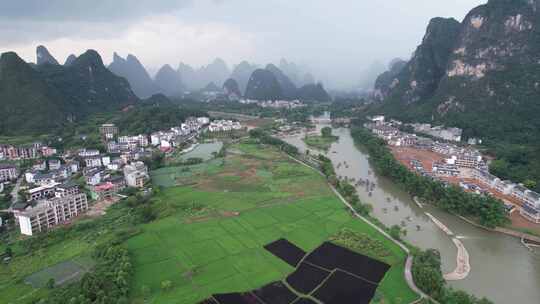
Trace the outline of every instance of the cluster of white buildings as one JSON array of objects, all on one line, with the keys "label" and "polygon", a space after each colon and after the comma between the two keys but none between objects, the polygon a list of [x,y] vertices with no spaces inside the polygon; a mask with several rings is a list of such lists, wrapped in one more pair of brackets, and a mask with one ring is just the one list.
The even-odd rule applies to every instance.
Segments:
[{"label": "cluster of white buildings", "polygon": [[150,141],[151,145],[155,147],[159,147],[163,151],[169,151],[181,144],[193,138],[198,135],[201,130],[210,123],[210,119],[207,117],[200,117],[196,118],[192,117],[194,118],[189,118],[183,123],[180,126],[174,127],[169,130],[155,132],[150,135]]},{"label": "cluster of white buildings", "polygon": [[[475,179],[482,184],[499,193],[513,197],[517,201],[521,204],[520,214],[534,223],[540,223],[540,194],[530,190],[522,185],[507,180],[505,181],[489,173],[489,169],[480,152],[476,149],[469,147],[458,146],[454,144],[437,142],[433,140],[402,132],[398,128],[400,122],[385,122],[383,116],[379,116],[372,119],[372,122],[364,125],[380,138],[384,139],[390,146],[403,147],[412,147],[418,149],[428,150],[444,156],[444,162],[433,162],[432,172],[425,172],[423,166],[415,166],[411,160],[411,165],[422,174],[432,176],[462,177]],[[458,141],[458,134],[462,131],[456,131],[456,133],[449,132],[454,136],[454,141]],[[481,193],[486,193],[481,189],[476,189]],[[467,188],[468,184],[461,187]],[[450,141],[450,137],[444,138]]]},{"label": "cluster of white buildings", "polygon": [[217,120],[212,122],[211,122],[209,126],[208,127],[209,132],[225,132],[229,131],[240,130],[242,129],[242,124],[241,126],[240,122],[229,120]]},{"label": "cluster of white buildings", "polygon": [[462,133],[463,133],[462,129],[456,128],[445,128],[441,126],[431,126],[431,124],[409,124],[414,128],[415,132],[422,133],[438,138],[448,141],[460,142],[462,138]]},{"label": "cluster of white buildings", "polygon": [[284,100],[261,100],[245,99],[241,99],[240,98],[239,103],[244,104],[256,104],[261,107],[265,108],[284,109],[293,109],[298,108],[305,107],[305,103],[304,105],[300,100],[294,100],[290,101]]},{"label": "cluster of white buildings", "polygon": [[511,197],[521,203],[520,214],[529,220],[534,222],[540,224],[540,194],[531,190],[530,190],[521,184],[518,184],[508,180],[502,180],[486,171],[482,170],[475,170],[474,174],[474,178],[491,189],[495,191]]}]

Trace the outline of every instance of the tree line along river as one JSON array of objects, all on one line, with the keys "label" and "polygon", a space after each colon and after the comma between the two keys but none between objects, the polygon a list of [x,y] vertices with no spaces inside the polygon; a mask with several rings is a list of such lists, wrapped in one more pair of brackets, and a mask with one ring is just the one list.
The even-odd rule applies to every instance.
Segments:
[{"label": "tree line along river", "polygon": [[[487,297],[497,304],[517,303],[524,304],[540,304],[540,248],[533,253],[523,246],[519,239],[475,227],[452,215],[428,205],[421,209],[409,195],[388,179],[378,176],[369,164],[367,152],[361,147],[355,144],[348,128],[333,129],[333,134],[339,136],[339,141],[333,144],[330,150],[324,154],[333,161],[338,176],[346,177],[354,181],[367,180],[376,186],[367,188],[364,184],[356,186],[361,200],[374,206],[372,215],[388,226],[399,225],[406,229],[407,233],[404,239],[414,245],[423,249],[434,248],[441,252],[443,273],[451,273],[456,267],[457,249],[451,238],[435,224],[425,213],[431,214],[451,230],[463,244],[469,255],[471,270],[466,279],[448,282],[451,286],[467,291],[479,297]],[[284,140],[296,146],[304,153],[307,149],[320,153],[306,146],[302,139],[304,134],[285,136]],[[321,125],[316,130],[320,131]]]}]

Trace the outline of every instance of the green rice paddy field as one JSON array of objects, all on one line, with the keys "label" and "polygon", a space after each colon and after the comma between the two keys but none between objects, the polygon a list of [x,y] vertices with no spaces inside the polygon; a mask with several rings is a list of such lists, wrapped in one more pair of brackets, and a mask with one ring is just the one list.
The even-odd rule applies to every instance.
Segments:
[{"label": "green rice paddy field", "polygon": [[417,296],[408,288],[403,277],[404,252],[365,223],[352,217],[327,185],[325,179],[316,172],[292,161],[285,155],[273,148],[246,143],[233,146],[235,152],[226,157],[188,168],[166,168],[152,172],[153,184],[164,187],[154,199],[159,210],[161,219],[143,226],[143,232],[127,241],[135,271],[131,291],[133,303],[166,303],[193,304],[208,297],[212,294],[253,290],[276,280],[282,280],[295,269],[265,250],[263,246],[280,238],[285,238],[308,252],[346,229],[362,236],[363,241],[354,245],[352,249],[389,263],[392,267],[379,287],[380,303],[411,303]]}]

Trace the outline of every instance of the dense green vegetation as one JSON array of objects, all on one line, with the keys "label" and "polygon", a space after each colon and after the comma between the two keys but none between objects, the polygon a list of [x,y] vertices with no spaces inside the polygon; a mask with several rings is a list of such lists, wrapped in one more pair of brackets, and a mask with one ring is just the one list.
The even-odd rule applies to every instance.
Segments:
[{"label": "dense green vegetation", "polygon": [[191,116],[195,117],[208,116],[206,112],[198,110],[187,109],[172,105],[161,105],[157,106],[153,105],[142,105],[133,108],[120,116],[119,118],[113,121],[120,129],[122,134],[148,134],[155,131],[162,130],[167,130],[173,127],[178,126]]},{"label": "dense green vegetation", "polygon": [[332,129],[329,127],[325,127],[321,129],[321,135],[307,135],[307,136],[303,138],[303,140],[308,146],[321,150],[325,150],[325,151],[329,150],[332,144],[338,140],[339,140],[339,137],[337,136],[332,135]]},{"label": "dense green vegetation", "polygon": [[68,67],[58,65],[46,64],[38,66],[31,66],[25,62],[14,53],[3,53],[0,59],[0,69],[2,73],[0,77],[0,134],[7,135],[41,134],[59,129],[71,122],[77,122],[94,113],[121,109],[125,105],[137,103],[138,99],[132,92],[126,80],[115,75],[105,68],[99,55],[94,51],[87,51],[78,58]]},{"label": "dense green vegetation", "polygon": [[[540,58],[540,37],[538,29],[540,23],[535,6],[523,0],[509,1],[491,1],[474,9],[467,18],[480,15],[486,20],[478,31],[469,31],[470,19],[466,19],[461,26],[455,22],[453,26],[447,25],[446,30],[434,31],[431,26],[412,60],[398,73],[387,72],[380,77],[377,88],[384,96],[384,102],[372,106],[371,113],[385,113],[389,116],[407,122],[424,122],[462,128],[464,132],[464,138],[481,138],[488,152],[498,159],[492,166],[493,173],[502,178],[528,184],[530,188],[540,192],[540,121],[538,117],[540,110],[538,84],[540,80],[540,67],[536,64]],[[489,66],[480,77],[465,74],[449,77],[444,72],[457,60],[468,67]],[[509,31],[506,20],[517,15],[528,20],[531,26],[529,30]],[[513,48],[513,52],[486,52],[480,60],[476,55],[484,51]]]},{"label": "dense green vegetation", "polygon": [[422,200],[433,204],[449,212],[455,213],[467,217],[471,217],[476,219],[483,225],[489,227],[503,226],[509,221],[502,202],[490,196],[481,196],[464,192],[460,188],[453,186],[445,187],[442,183],[419,175],[410,171],[404,166],[397,162],[383,140],[375,137],[366,129],[357,127],[351,130],[351,134],[355,141],[368,149],[370,156],[370,160],[381,175],[389,177],[395,182],[400,185],[412,195],[418,197]]},{"label": "dense green vegetation", "polygon": [[412,271],[414,280],[418,287],[431,296],[442,303],[454,304],[490,304],[491,302],[485,298],[479,299],[464,292],[454,290],[447,286],[441,271],[441,260],[439,252],[435,250],[419,251],[415,256]]}]

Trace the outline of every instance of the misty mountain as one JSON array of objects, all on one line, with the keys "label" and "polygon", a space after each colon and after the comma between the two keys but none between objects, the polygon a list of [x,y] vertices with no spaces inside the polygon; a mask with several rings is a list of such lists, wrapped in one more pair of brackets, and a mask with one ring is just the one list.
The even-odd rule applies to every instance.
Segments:
[{"label": "misty mountain", "polygon": [[36,64],[39,65],[48,64],[59,65],[58,61],[51,55],[45,46],[41,45],[36,48]]},{"label": "misty mountain", "polygon": [[197,73],[194,68],[193,68],[189,65],[182,62],[181,62],[177,70],[182,80],[183,85],[188,89],[190,90],[194,90],[199,89],[200,84],[199,82]]},{"label": "misty mountain", "polygon": [[144,67],[135,56],[129,54],[126,59],[122,58],[115,52],[113,55],[113,62],[108,67],[108,69],[117,75],[127,79],[136,95],[142,98],[146,98],[160,92],[159,86],[155,84]]},{"label": "misty mountain", "polygon": [[374,86],[375,90],[374,97],[379,100],[383,99],[385,95],[387,97],[390,92],[398,83],[398,79],[396,78],[403,69],[407,64],[407,61],[397,58],[391,61],[386,72],[382,73],[376,80]]},{"label": "misty mountain", "polygon": [[283,98],[283,93],[280,85],[277,79],[274,74],[270,71],[265,69],[258,69],[253,72],[250,78],[246,89],[245,96],[246,98],[258,100],[279,100]]},{"label": "misty mountain", "polygon": [[301,86],[302,82],[301,78],[302,72],[300,68],[293,62],[288,62],[285,58],[281,59],[279,64],[279,68],[291,81],[297,87]]},{"label": "misty mountain", "polygon": [[332,101],[330,96],[321,83],[317,84],[308,84],[303,86],[297,90],[297,94],[299,99],[306,101],[310,101],[325,102]]},{"label": "misty mountain", "polygon": [[77,58],[74,54],[70,54],[66,59],[66,60],[64,64],[64,66],[70,66]]},{"label": "misty mountain", "polygon": [[162,93],[168,96],[177,96],[182,94],[183,90],[183,84],[182,79],[179,73],[173,69],[170,65],[166,64],[158,71],[155,77],[155,83],[162,91]]},{"label": "misty mountain", "polygon": [[64,66],[53,64],[44,64],[33,66],[25,62],[15,53],[11,52],[2,54],[0,58],[0,134],[8,135],[42,133],[52,131],[69,122],[80,120],[93,113],[120,109],[127,105],[137,103],[138,99],[131,90],[129,84],[126,80],[111,73],[104,65],[98,53],[90,49],[80,56],[69,66]]},{"label": "misty mountain", "polygon": [[230,77],[231,78],[237,81],[237,82],[242,93],[242,96],[245,91],[250,78],[253,73],[257,68],[257,66],[253,65],[246,61],[242,61],[241,63],[236,66],[235,67]]},{"label": "misty mountain", "polygon": [[310,73],[306,73],[303,77],[303,79],[301,85],[315,84],[316,81],[315,80],[314,76]]},{"label": "misty mountain", "polygon": [[226,80],[230,77],[231,72],[228,67],[224,60],[217,58],[210,65],[204,66],[198,71],[199,77],[200,82],[205,85],[213,82],[215,84],[218,86],[222,86]]},{"label": "misty mountain", "polygon": [[291,100],[297,98],[297,89],[294,83],[276,66],[272,64],[268,64],[265,69],[273,74],[277,80],[280,86],[282,92],[283,98]]},{"label": "misty mountain", "polygon": [[371,64],[370,64],[368,68],[362,72],[361,78],[359,82],[359,88],[365,90],[369,90],[373,89],[374,86],[377,78],[380,74],[386,71],[386,69],[385,65],[378,61],[376,61]]},{"label": "misty mountain", "polygon": [[223,86],[223,90],[227,96],[231,96],[235,95],[237,97],[241,97],[242,95],[238,82],[234,79],[232,78],[230,78],[226,80]]},{"label": "misty mountain", "polygon": [[182,63],[180,63],[179,67],[177,72],[179,73],[186,88],[193,90],[198,90],[205,87],[208,84],[213,82],[215,85],[222,86],[226,79],[228,79],[231,73],[227,65],[223,60],[218,58],[211,63],[198,69],[195,69],[189,65]]}]

